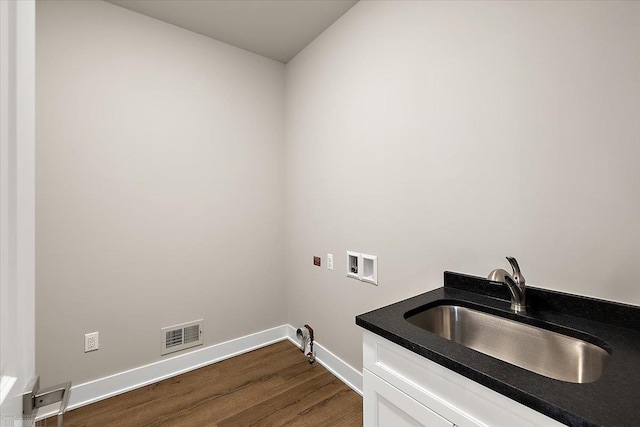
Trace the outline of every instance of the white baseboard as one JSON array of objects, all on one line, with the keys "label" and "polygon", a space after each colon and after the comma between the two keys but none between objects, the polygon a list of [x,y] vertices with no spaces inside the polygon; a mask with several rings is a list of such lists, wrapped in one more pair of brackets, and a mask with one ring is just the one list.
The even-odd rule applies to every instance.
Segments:
[{"label": "white baseboard", "polygon": [[[351,388],[360,395],[363,395],[362,386],[363,388],[363,376],[362,372],[358,371],[319,343],[315,341],[313,347],[316,354],[316,360],[329,371]],[[294,345],[300,346],[300,342],[296,337],[296,329],[290,325],[287,325],[287,337]]]},{"label": "white baseboard", "polygon": [[[301,345],[296,338],[296,329],[290,325],[287,324],[183,354],[85,383],[72,386],[67,410],[75,409],[102,400],[206,366],[286,339],[298,346]],[[362,396],[362,373],[356,370],[318,343],[314,341],[314,346],[317,361],[356,392]],[[42,419],[57,413],[57,407],[53,412],[47,411],[38,413],[37,419]]]}]

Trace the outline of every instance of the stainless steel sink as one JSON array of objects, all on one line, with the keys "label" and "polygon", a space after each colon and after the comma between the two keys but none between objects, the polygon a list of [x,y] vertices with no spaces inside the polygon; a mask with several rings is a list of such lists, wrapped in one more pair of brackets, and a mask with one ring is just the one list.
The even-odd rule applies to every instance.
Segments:
[{"label": "stainless steel sink", "polygon": [[439,305],[405,318],[408,322],[430,332],[490,356],[550,378],[573,383],[587,383],[597,381],[606,369],[610,356],[605,349],[585,341],[558,333],[468,308],[454,305]]}]

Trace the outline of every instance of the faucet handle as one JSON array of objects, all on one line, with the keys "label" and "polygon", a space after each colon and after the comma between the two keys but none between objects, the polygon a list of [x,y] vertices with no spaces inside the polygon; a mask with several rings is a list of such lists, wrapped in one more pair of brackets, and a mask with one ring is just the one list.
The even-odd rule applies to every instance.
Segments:
[{"label": "faucet handle", "polygon": [[507,256],[506,258],[510,264],[513,270],[513,278],[517,285],[523,287],[525,286],[525,279],[521,272],[520,268],[517,261],[514,257],[511,257]]}]

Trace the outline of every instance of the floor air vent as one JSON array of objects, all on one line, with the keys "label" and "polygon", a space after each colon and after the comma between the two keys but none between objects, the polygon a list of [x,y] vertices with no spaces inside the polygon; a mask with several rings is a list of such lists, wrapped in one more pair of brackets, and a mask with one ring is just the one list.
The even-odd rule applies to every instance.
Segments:
[{"label": "floor air vent", "polygon": [[202,333],[202,327],[203,319],[178,325],[167,327],[161,329],[161,355],[163,355],[203,344]]}]

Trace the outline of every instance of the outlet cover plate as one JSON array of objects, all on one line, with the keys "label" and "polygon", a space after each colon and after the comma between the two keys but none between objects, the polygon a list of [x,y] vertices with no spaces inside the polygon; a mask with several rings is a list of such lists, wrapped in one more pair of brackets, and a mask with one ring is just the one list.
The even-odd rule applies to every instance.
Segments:
[{"label": "outlet cover plate", "polygon": [[95,332],[91,333],[85,334],[85,353],[98,350],[99,348],[99,334],[98,332]]}]

